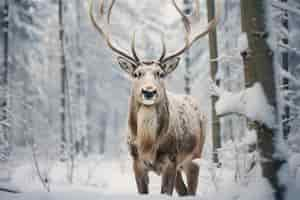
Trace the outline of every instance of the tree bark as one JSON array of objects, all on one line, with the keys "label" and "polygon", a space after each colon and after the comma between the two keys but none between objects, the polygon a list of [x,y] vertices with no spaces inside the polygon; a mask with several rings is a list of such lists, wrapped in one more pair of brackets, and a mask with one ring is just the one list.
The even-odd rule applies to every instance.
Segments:
[{"label": "tree bark", "polygon": [[77,86],[76,98],[78,102],[78,106],[77,111],[78,114],[76,123],[78,127],[78,133],[80,136],[80,150],[83,154],[85,156],[89,155],[88,154],[88,148],[87,127],[86,123],[87,119],[87,82],[86,69],[83,63],[82,62],[82,47],[80,31],[82,30],[81,24],[82,18],[81,14],[82,15],[81,11],[82,7],[82,1],[80,0],[76,0],[76,16],[77,30],[75,31],[76,43],[76,52],[77,56],[76,63],[76,88]]},{"label": "tree bark", "polygon": [[62,129],[61,137],[62,141],[62,147],[63,147],[62,151],[66,152],[67,158],[69,162],[68,165],[69,166],[68,171],[68,179],[70,183],[73,183],[74,168],[75,162],[75,142],[72,116],[71,109],[71,96],[70,91],[69,76],[66,59],[65,48],[64,16],[64,5],[63,0],[58,0],[59,22],[59,29],[60,27],[59,34],[60,45],[61,57],[61,90],[62,94],[61,96],[62,100],[61,101],[62,111],[61,115]]},{"label": "tree bark", "polygon": [[8,80],[9,72],[9,0],[5,0],[2,6],[3,6],[2,13],[1,11],[1,16],[2,20],[0,22],[1,31],[3,36],[2,41],[3,39],[3,61],[2,65],[0,69],[0,87],[2,91],[1,90],[0,103],[0,145],[1,149],[0,154],[0,160],[7,160],[10,152],[10,149],[9,149],[11,141],[10,142],[11,137],[9,134],[9,119],[8,115],[9,93],[9,84]]},{"label": "tree bark", "polygon": [[[217,150],[221,147],[220,126],[220,120],[216,113],[215,106],[218,97],[214,96],[212,96],[212,132],[213,152],[213,160],[214,162],[219,164],[219,160]],[[218,63],[216,60],[218,56],[217,36],[217,32],[214,28],[209,34],[209,46],[210,56],[211,74],[212,80],[216,82],[218,86],[220,81],[216,80],[216,76],[218,68]],[[207,7],[208,21],[210,21],[215,18],[215,1],[213,0],[207,0]]]},{"label": "tree bark", "polygon": [[106,113],[103,113],[101,116],[101,122],[100,120],[101,128],[99,132],[99,152],[100,154],[104,154],[105,150],[106,137],[107,121],[108,121],[107,118],[108,117]]},{"label": "tree bark", "polygon": [[[3,68],[1,69],[1,73],[0,78],[1,76],[1,82],[0,84],[3,90],[3,94],[4,94],[1,98],[1,119],[0,117],[1,122],[7,122],[8,116],[7,116],[8,96],[8,78],[9,58],[9,8],[9,1],[5,0],[3,7],[4,7],[2,15],[3,15],[3,21],[1,21],[1,25],[3,34],[3,54],[4,52],[3,59]],[[8,139],[8,133],[7,126],[1,123],[1,131],[3,131],[3,139]]]},{"label": "tree bark", "polygon": [[[62,0],[58,0],[58,8],[59,28],[59,32],[60,50],[61,78],[61,108],[60,112],[61,124],[61,152],[64,157],[66,156],[67,150],[66,151],[67,145],[67,122],[66,115],[67,111],[66,102],[66,88],[65,84],[66,70],[66,61],[64,47],[64,37],[63,16],[63,4]],[[67,158],[62,158],[63,160]]]},{"label": "tree bark", "polygon": [[[276,99],[277,99],[275,81],[275,75],[273,63],[273,53],[270,49],[267,43],[268,33],[266,32],[265,9],[265,0],[241,0],[242,31],[246,32],[248,40],[248,49],[241,53],[244,59],[246,75],[245,77],[246,85],[251,86],[258,81],[262,86],[269,104],[274,108],[274,115],[275,121],[278,121],[278,111]],[[259,123],[255,123],[256,125],[258,149],[262,158],[260,162],[263,176],[267,179],[273,188],[275,198],[279,200],[284,198],[284,188],[279,184],[278,172],[282,164],[282,160],[280,160],[274,156],[276,146],[275,145],[277,129],[273,127],[267,127],[267,125]]]},{"label": "tree bark", "polygon": [[[187,95],[191,94],[191,74],[190,69],[191,65],[190,60],[190,54],[188,49],[185,53],[185,76],[184,74],[185,85],[184,90]],[[184,5],[184,12],[186,15],[190,15],[192,11],[192,1],[190,0],[185,0],[183,1]]]}]

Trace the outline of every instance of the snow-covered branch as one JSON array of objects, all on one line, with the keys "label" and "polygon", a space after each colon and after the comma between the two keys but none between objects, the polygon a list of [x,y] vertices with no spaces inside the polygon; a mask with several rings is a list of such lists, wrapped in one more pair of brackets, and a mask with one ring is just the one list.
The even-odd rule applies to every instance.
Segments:
[{"label": "snow-covered branch", "polygon": [[273,1],[272,4],[272,6],[276,8],[285,10],[291,12],[300,16],[300,9],[295,8],[288,5],[284,3],[276,2],[278,1]]},{"label": "snow-covered branch", "polygon": [[258,82],[251,87],[244,90],[240,92],[236,93],[229,92],[221,89],[216,86],[213,86],[215,93],[215,95],[219,96],[219,100],[216,104],[216,111],[219,116],[222,116],[230,114],[236,114],[244,116],[253,121],[257,121],[266,125],[270,128],[275,128],[275,124],[274,107],[270,106],[268,102],[262,87]]}]

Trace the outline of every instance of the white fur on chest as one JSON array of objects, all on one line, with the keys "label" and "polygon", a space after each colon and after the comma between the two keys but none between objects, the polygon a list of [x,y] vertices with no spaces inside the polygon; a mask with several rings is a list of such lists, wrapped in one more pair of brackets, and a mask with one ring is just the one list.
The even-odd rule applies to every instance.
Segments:
[{"label": "white fur on chest", "polygon": [[143,106],[139,109],[137,117],[138,133],[138,139],[140,136],[141,140],[142,138],[147,139],[147,138],[151,139],[155,139],[158,125],[157,114],[155,108]]},{"label": "white fur on chest", "polygon": [[140,158],[143,160],[154,161],[156,157],[155,153],[156,153],[155,149],[156,145],[157,133],[158,124],[157,115],[155,108],[142,106],[139,110],[137,114],[137,142],[139,153]]}]

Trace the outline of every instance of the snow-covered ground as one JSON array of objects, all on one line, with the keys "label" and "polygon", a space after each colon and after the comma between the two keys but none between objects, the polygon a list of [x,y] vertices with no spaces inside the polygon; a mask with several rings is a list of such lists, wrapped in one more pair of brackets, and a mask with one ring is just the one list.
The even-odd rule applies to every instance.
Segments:
[{"label": "snow-covered ground", "polygon": [[[48,162],[40,162],[42,171],[48,170],[49,174],[50,188],[51,192],[46,192],[38,178],[31,161],[24,159],[19,165],[15,164],[9,184],[2,182],[2,185],[11,189],[18,189],[21,193],[15,194],[4,192],[0,192],[0,200],[67,200],[93,200],[106,199],[110,200],[121,199],[171,199],[165,195],[160,195],[160,178],[151,172],[150,177],[150,195],[138,195],[136,191],[136,187],[131,164],[131,159],[127,156],[122,156],[118,158],[112,158],[112,156],[102,157],[98,155],[93,155],[86,158],[78,158],[76,162],[73,184],[70,184],[67,180],[67,172],[66,163],[58,161]],[[221,159],[228,159],[221,168],[216,168],[210,161],[205,159],[197,161],[200,166],[200,175],[198,193],[197,197],[188,197],[182,198],[178,197],[175,191],[172,199],[213,199],[222,197],[222,200],[230,200],[235,199],[248,200],[270,199],[270,191],[261,176],[259,166],[251,172],[247,178],[238,177],[239,181],[235,181],[237,173],[235,161],[236,157],[231,148],[228,148],[232,150],[222,149]],[[234,144],[228,144],[229,147]]]},{"label": "snow-covered ground", "polygon": [[[91,200],[98,199],[134,199],[138,198],[149,199],[167,199],[168,197],[164,195],[160,195],[160,178],[151,172],[150,177],[150,189],[151,195],[147,196],[141,196],[137,194],[135,182],[132,169],[131,168],[131,160],[126,158],[113,159],[97,156],[93,156],[88,159],[82,158],[76,162],[74,180],[73,184],[68,183],[65,163],[58,162],[51,167],[50,175],[49,175],[51,183],[51,192],[46,192],[41,184],[31,163],[21,165],[15,169],[12,178],[8,187],[19,190],[23,193],[17,194],[13,194],[4,192],[0,192],[0,200],[31,199],[47,199],[51,200],[66,199],[87,199]],[[203,173],[203,179],[207,179],[209,177],[205,177],[205,173]],[[202,181],[207,182],[207,180]]]}]

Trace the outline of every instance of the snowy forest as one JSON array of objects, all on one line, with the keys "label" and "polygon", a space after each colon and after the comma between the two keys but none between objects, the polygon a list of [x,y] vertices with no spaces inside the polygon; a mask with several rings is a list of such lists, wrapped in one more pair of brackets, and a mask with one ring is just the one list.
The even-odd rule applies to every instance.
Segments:
[{"label": "snowy forest", "polygon": [[[176,199],[269,200],[298,200],[300,193],[300,0],[93,0],[0,0],[0,200],[36,200],[41,199],[56,200],[71,199],[75,200],[122,199],[170,199],[169,195]],[[147,176],[147,190],[140,189],[141,181],[137,175],[136,158],[131,146],[130,117],[133,111],[131,100],[137,83],[143,74],[135,72],[153,67],[160,68],[156,79],[164,83],[166,90],[186,97],[193,96],[201,112],[201,140],[200,155],[189,157],[174,169],[174,179],[166,179],[167,175],[153,172],[154,167],[143,159],[145,169],[150,172]],[[191,175],[182,173],[182,184],[189,186],[183,194],[170,180],[178,180],[178,170],[184,169],[188,161],[198,168],[199,177],[194,184],[194,192],[190,192]],[[179,111],[178,121],[157,118],[157,124],[179,126],[181,120],[186,124],[194,124],[191,110]],[[185,50],[172,57],[156,61],[164,48],[168,56],[183,46]],[[104,28],[109,28],[109,36],[94,25],[96,21],[102,24]],[[207,33],[193,41],[186,35],[195,33]],[[142,87],[142,93],[147,97],[161,93],[145,91]],[[185,140],[180,144],[171,144],[170,149],[177,145],[189,146]],[[134,58],[124,55],[123,50],[129,53],[132,49]],[[110,43],[110,38],[116,46],[123,51],[118,52]],[[165,192],[164,182],[172,189]],[[185,119],[179,113],[186,113],[190,116]],[[144,62],[137,62],[137,54]],[[198,144],[198,135],[192,143]],[[156,140],[163,137],[159,135]],[[179,155],[174,162],[179,160]]]}]

